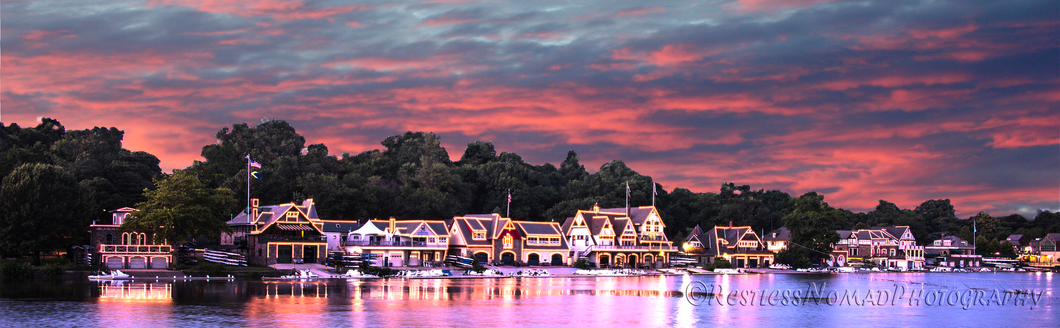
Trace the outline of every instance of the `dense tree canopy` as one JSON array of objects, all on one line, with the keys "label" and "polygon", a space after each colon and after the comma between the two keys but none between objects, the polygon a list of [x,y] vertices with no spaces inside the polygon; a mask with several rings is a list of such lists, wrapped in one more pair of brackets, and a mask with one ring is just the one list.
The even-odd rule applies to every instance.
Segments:
[{"label": "dense tree canopy", "polygon": [[[626,205],[626,185],[630,186],[630,206],[657,204],[666,225],[666,234],[672,238],[685,236],[696,224],[707,230],[716,225],[750,226],[760,234],[786,225],[809,248],[822,252],[833,237],[823,231],[907,224],[922,245],[945,233],[971,237],[971,220],[956,217],[949,199],[927,200],[914,209],[903,209],[882,199],[873,211],[857,213],[829,207],[821,195],[811,192],[796,198],[782,191],[757,189],[731,182],[722,183],[716,192],[694,192],[680,187],[668,190],[617,159],[606,163],[590,174],[572,149],[557,166],[549,163],[533,166],[516,153],[498,152],[493,142],[469,142],[458,161],[452,162],[438,135],[424,132],[407,132],[384,139],[380,148],[356,154],[331,155],[325,144],[310,144],[287,122],[276,120],[254,125],[238,124],[218,130],[215,143],[202,147],[203,162],[197,161],[170,178],[156,179],[160,186],[201,184],[201,197],[212,198],[227,189],[236,200],[217,202],[220,210],[200,213],[212,232],[216,223],[246,208],[248,156],[261,164],[260,179],[250,178],[250,195],[269,205],[315,198],[321,218],[357,220],[395,216],[401,219],[447,219],[457,215],[506,211],[511,193],[510,216],[520,220],[560,221],[596,204],[602,207],[622,207]],[[143,152],[131,152],[121,148],[122,132],[115,128],[68,131],[57,120],[45,119],[34,128],[0,127],[0,177],[27,163],[54,164],[66,170],[84,196],[80,213],[97,213],[138,203],[151,207],[145,212],[164,213],[176,205],[163,203],[162,195],[174,195],[174,191],[156,191],[151,201],[142,192],[155,187],[151,180],[161,175],[157,157]],[[996,218],[983,212],[976,220],[981,235],[989,246],[1015,232],[1033,239],[1060,230],[1060,213],[1043,211],[1032,221],[1015,214]],[[172,235],[195,233],[186,229]]]},{"label": "dense tree canopy", "polygon": [[0,186],[0,254],[34,253],[34,263],[39,265],[41,253],[50,251],[60,246],[69,246],[74,244],[76,238],[87,224],[88,213],[84,212],[84,205],[81,188],[71,174],[61,167],[48,164],[24,164],[7,175]]}]

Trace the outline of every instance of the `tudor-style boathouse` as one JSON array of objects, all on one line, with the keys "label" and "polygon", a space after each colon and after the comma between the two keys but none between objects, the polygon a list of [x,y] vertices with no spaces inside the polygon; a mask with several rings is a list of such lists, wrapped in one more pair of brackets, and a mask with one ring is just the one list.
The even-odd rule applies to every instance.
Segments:
[{"label": "tudor-style boathouse", "polygon": [[259,199],[252,199],[250,211],[241,213],[227,223],[233,228],[232,241],[237,244],[246,243],[248,264],[265,266],[281,263],[323,263],[327,255],[327,241],[323,227],[324,223],[318,218],[315,205],[312,199],[308,199],[300,204],[290,203],[277,205],[259,206]]}]

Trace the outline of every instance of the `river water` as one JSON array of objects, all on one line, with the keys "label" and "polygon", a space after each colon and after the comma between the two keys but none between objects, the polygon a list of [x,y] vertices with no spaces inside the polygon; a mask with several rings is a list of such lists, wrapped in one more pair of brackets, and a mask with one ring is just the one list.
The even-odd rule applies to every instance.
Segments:
[{"label": "river water", "polygon": [[251,326],[348,327],[495,326],[566,326],[573,327],[626,326],[659,327],[748,326],[996,327],[1060,327],[1060,300],[1053,273],[876,273],[816,275],[786,274],[565,278],[326,280],[309,282],[229,281],[38,282],[0,285],[0,326],[121,326],[144,327]]}]

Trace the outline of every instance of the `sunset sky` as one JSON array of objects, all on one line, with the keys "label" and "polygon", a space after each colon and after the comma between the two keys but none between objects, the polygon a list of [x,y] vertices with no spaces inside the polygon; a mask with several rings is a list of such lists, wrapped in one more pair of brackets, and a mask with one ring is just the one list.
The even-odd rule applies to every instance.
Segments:
[{"label": "sunset sky", "polygon": [[222,127],[266,118],[287,120],[310,144],[325,143],[333,156],[380,148],[384,138],[407,131],[430,131],[440,135],[451,157],[458,161],[468,141],[493,141],[498,151],[516,152],[531,164],[559,163],[572,148],[591,172],[615,158],[671,189],[679,187],[714,193],[727,181],[797,194],[819,191],[831,205],[857,211],[872,210],[881,198],[910,209],[929,199],[950,198],[962,218],[984,210],[996,216],[1058,208],[1060,200],[1060,1],[819,1],[815,0],[673,1],[440,1],[404,2],[177,0],[127,1],[2,1],[0,82],[2,123],[35,126],[40,116],[58,119],[70,130],[112,125],[125,131],[124,148],[149,152],[159,157],[164,171],[189,166]]}]

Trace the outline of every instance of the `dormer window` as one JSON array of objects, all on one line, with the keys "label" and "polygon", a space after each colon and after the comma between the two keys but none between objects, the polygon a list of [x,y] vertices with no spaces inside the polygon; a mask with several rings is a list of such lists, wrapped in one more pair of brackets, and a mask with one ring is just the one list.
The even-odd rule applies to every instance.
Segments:
[{"label": "dormer window", "polygon": [[298,212],[287,212],[285,216],[286,220],[289,221],[297,221],[298,217]]},{"label": "dormer window", "polygon": [[472,234],[472,238],[475,240],[485,240],[485,232],[473,232]]}]

